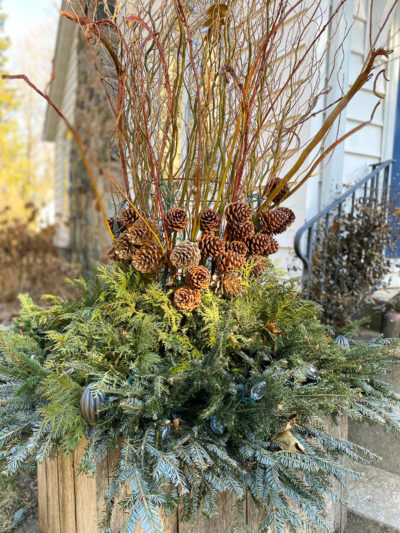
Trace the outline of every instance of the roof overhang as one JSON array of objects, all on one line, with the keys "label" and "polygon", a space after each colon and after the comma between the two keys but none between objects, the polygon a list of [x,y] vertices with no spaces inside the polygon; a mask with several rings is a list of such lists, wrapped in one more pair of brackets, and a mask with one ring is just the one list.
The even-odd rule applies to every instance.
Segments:
[{"label": "roof overhang", "polygon": [[[55,53],[53,60],[52,79],[50,85],[49,96],[52,102],[58,107],[62,106],[66,78],[68,73],[68,64],[71,53],[71,47],[73,42],[74,34],[77,29],[76,24],[64,17],[60,17],[58,25]],[[47,104],[43,135],[45,141],[54,141],[56,135],[58,122],[60,118],[51,106]],[[62,0],[61,10],[69,10],[70,8],[66,0]]]}]

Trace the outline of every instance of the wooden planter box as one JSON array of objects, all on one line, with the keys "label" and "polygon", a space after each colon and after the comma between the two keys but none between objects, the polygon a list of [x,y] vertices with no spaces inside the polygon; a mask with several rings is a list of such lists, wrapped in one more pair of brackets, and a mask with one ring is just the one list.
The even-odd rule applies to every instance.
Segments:
[{"label": "wooden planter box", "polygon": [[[61,457],[38,464],[39,518],[40,533],[96,533],[100,531],[99,525],[103,517],[106,489],[119,453],[113,452],[98,466],[95,478],[77,474],[77,467],[82,457],[86,444],[84,440],[74,453],[63,459]],[[234,520],[234,499],[229,495],[222,495],[219,500],[220,510],[219,516],[212,520],[200,515],[198,524],[182,523],[178,511],[164,519],[164,533],[230,533]],[[343,533],[346,526],[346,509],[338,503],[327,499],[326,518],[332,522],[335,533]],[[259,513],[251,498],[246,496],[246,518],[250,533],[258,533]],[[123,533],[127,517],[116,504],[111,523],[113,533]],[[338,424],[328,421],[330,432],[340,438],[347,439],[347,418],[341,418]],[[333,488],[340,497],[345,498],[345,490],[336,481]],[[144,533],[140,527],[135,533]]]},{"label": "wooden planter box", "polygon": [[[77,468],[87,442],[82,442],[77,450],[64,459],[60,457],[38,464],[39,518],[40,533],[98,533],[100,529],[99,525],[102,519],[105,503],[105,493],[112,471],[117,459],[117,452],[112,453],[97,467],[97,473],[95,477],[89,477],[78,473]],[[168,517],[164,521],[164,533],[229,533],[234,522],[234,515],[233,508],[235,504],[233,498],[228,495],[220,497],[220,515],[212,521],[201,515],[198,524],[182,523],[179,518],[179,510]],[[249,533],[258,533],[259,513],[251,499],[247,497],[246,506],[246,514],[249,527]],[[116,504],[111,523],[113,533],[123,532],[127,517]],[[136,533],[142,533],[142,529],[138,528]]]}]

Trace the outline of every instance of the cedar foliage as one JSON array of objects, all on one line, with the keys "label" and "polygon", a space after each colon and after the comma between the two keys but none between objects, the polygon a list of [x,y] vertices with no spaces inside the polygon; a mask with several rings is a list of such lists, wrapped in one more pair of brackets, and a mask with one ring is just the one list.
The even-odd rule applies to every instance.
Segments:
[{"label": "cedar foliage", "polygon": [[[236,531],[246,532],[241,508],[248,489],[262,512],[261,532],[275,532],[307,530],[328,531],[330,527],[323,518],[324,494],[329,494],[333,477],[343,483],[347,475],[358,475],[339,461],[342,454],[362,463],[376,457],[366,450],[328,434],[322,419],[346,415],[353,419],[378,422],[383,419],[389,429],[399,433],[400,425],[391,411],[399,401],[382,376],[391,361],[394,345],[375,341],[367,345],[353,345],[350,351],[334,344],[325,327],[317,320],[321,309],[313,302],[303,301],[290,282],[280,281],[272,266],[261,278],[254,279],[249,268],[242,273],[247,292],[229,301],[205,290],[200,308],[192,313],[179,312],[173,305],[170,292],[140,274],[117,264],[99,269],[97,277],[89,283],[79,279],[75,284],[82,297],[73,303],[53,296],[50,309],[39,308],[27,295],[21,297],[22,311],[10,330],[0,329],[0,445],[6,472],[13,473],[30,457],[40,461],[48,456],[73,450],[90,429],[80,414],[79,401],[86,384],[93,383],[93,390],[107,393],[94,436],[90,437],[81,469],[90,474],[109,451],[121,445],[121,454],[109,487],[102,531],[109,533],[111,513],[123,485],[128,481],[130,492],[120,503],[129,515],[126,531],[132,532],[139,523],[146,533],[163,533],[159,509],[173,510],[181,502],[187,520],[195,520],[201,512],[210,517],[217,513],[216,495],[228,490],[238,502]],[[283,450],[273,438],[295,414],[297,424],[293,430],[305,453]],[[267,383],[267,394],[257,402],[247,400],[251,386],[261,380]],[[209,429],[213,415],[226,428],[220,437]],[[162,433],[171,418],[180,418],[180,424],[163,440]],[[309,382],[306,377],[310,364],[319,370],[319,379]]]}]

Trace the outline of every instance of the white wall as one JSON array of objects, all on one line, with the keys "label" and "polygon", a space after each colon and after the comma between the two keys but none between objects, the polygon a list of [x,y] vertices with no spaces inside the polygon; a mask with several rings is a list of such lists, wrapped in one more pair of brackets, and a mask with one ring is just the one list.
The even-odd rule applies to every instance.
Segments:
[{"label": "white wall", "polygon": [[[379,79],[375,89],[385,95],[385,99],[378,109],[371,124],[355,134],[336,149],[329,163],[318,176],[310,179],[303,189],[291,197],[287,203],[297,214],[296,224],[280,238],[281,248],[277,255],[281,258],[280,264],[285,267],[302,266],[294,257],[292,247],[295,233],[300,226],[341,193],[346,188],[365,176],[372,168],[368,165],[392,158],[393,150],[394,124],[400,64],[398,51],[400,47],[400,9],[397,8],[391,24],[379,44],[395,50],[386,66],[389,82],[385,82],[382,75]],[[344,60],[341,66],[340,80],[346,90],[359,74],[368,47],[369,31],[370,0],[349,0],[342,22],[331,44],[332,53],[342,41],[339,41],[352,25],[348,38],[343,44]],[[369,82],[355,97],[343,114],[340,126],[340,135],[370,118],[370,114],[378,99],[373,92],[372,82]],[[379,9],[375,9],[373,25],[375,30],[385,10],[392,2],[385,0],[376,0]],[[392,284],[400,285],[399,267],[393,262]],[[328,96],[328,102],[333,101],[340,96],[340,88],[338,83]],[[310,125],[309,135],[317,130],[321,122],[321,116]],[[332,0],[333,5],[338,0]]]}]

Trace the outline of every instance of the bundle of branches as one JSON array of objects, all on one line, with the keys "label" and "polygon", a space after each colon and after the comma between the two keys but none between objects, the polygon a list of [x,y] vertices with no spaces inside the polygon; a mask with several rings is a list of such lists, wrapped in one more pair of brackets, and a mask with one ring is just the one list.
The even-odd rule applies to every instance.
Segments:
[{"label": "bundle of branches", "polygon": [[34,222],[38,212],[32,204],[26,204],[25,209],[25,217],[12,219],[8,217],[11,208],[4,210],[0,228],[0,299],[1,303],[16,301],[19,293],[29,290],[34,298],[39,298],[44,293],[55,293],[59,294],[62,290],[63,280],[68,275],[77,275],[77,269],[72,267],[62,257],[53,242],[56,227],[50,226],[41,229],[37,229]]},{"label": "bundle of branches", "polygon": [[[83,468],[90,472],[108,452],[123,442],[120,458],[109,486],[104,529],[109,532],[111,511],[123,484],[129,481],[130,493],[120,503],[129,514],[127,532],[139,524],[147,532],[162,532],[158,509],[174,509],[182,502],[188,519],[195,520],[200,510],[209,516],[217,512],[216,495],[229,491],[238,503],[237,531],[244,530],[241,502],[248,489],[262,512],[261,532],[329,528],[322,515],[331,475],[343,483],[346,473],[355,474],[337,460],[341,453],[362,461],[373,457],[368,452],[328,434],[320,420],[330,415],[385,422],[396,431],[400,426],[389,411],[398,400],[379,376],[390,361],[391,346],[357,346],[349,350],[335,345],[318,319],[318,306],[302,300],[289,284],[280,283],[267,258],[279,248],[273,236],[283,232],[294,221],[294,212],[279,205],[315,173],[340,142],[367,123],[332,141],[342,111],[372,77],[375,92],[379,60],[387,59],[389,51],[381,47],[384,28],[398,0],[369,32],[369,51],[354,83],[332,102],[328,96],[330,79],[340,80],[341,51],[326,46],[340,26],[346,0],[339,0],[331,11],[322,1],[269,2],[236,0],[212,5],[204,1],[175,0],[171,2],[117,2],[113,14],[105,7],[105,18],[97,19],[91,7],[61,13],[82,27],[116,118],[115,141],[121,167],[121,178],[114,177],[86,148],[79,134],[53,102],[22,76],[63,117],[77,144],[114,243],[111,254],[116,263],[100,272],[94,284],[79,283],[83,297],[72,304],[56,298],[52,309],[42,310],[24,296],[22,313],[15,323],[17,332],[2,331],[1,444],[8,471],[13,472],[30,454],[41,460],[58,450],[73,450],[92,426]],[[94,176],[93,165],[112,183],[116,210],[108,220]],[[322,121],[310,136],[310,122],[318,114]]]},{"label": "bundle of branches", "polygon": [[[112,184],[117,207],[124,199],[149,216],[162,222],[163,234],[159,244],[169,256],[172,249],[164,212],[171,207],[183,207],[189,217],[187,235],[194,241],[199,231],[201,213],[206,206],[222,214],[227,203],[254,199],[258,218],[260,209],[279,203],[290,196],[308,179],[321,169],[336,146],[370,121],[360,124],[340,138],[334,136],[341,113],[363,87],[370,82],[377,100],[373,113],[383,97],[376,89],[377,78],[385,72],[385,62],[391,52],[385,48],[387,23],[398,1],[394,0],[378,26],[371,23],[368,33],[369,49],[359,73],[350,87],[340,87],[342,94],[337,100],[329,96],[331,85],[341,85],[342,45],[335,50],[332,44],[337,31],[347,38],[349,31],[344,14],[348,0],[339,0],[332,9],[321,0],[308,3],[303,0],[269,2],[236,0],[212,4],[206,1],[136,2],[114,1],[112,13],[106,6],[99,20],[96,16],[95,1],[61,14],[80,26],[87,40],[115,117],[115,143],[110,147],[112,158],[119,152],[121,179],[113,177],[85,147],[78,133],[48,96],[42,93],[24,76],[10,76],[23,78],[40,93],[66,122],[81,151],[83,160],[94,188],[98,194],[92,167],[97,166]],[[317,116],[322,118],[316,131],[310,122]],[[282,178],[277,187],[272,187],[277,178]],[[104,212],[102,199],[98,196],[99,204]]]},{"label": "bundle of branches", "polygon": [[251,278],[249,269],[242,273],[248,292],[228,301],[206,289],[200,309],[194,313],[181,312],[171,303],[170,294],[133,271],[116,265],[101,268],[93,285],[78,281],[82,299],[71,303],[54,297],[52,309],[38,308],[26,295],[22,298],[23,308],[13,330],[0,330],[1,376],[0,396],[1,448],[8,472],[13,472],[30,457],[41,460],[58,451],[71,452],[89,431],[89,440],[81,467],[87,474],[95,470],[98,462],[110,451],[121,445],[119,460],[108,488],[103,530],[109,532],[112,508],[126,482],[130,491],[119,503],[129,515],[126,531],[133,531],[139,523],[145,532],[162,533],[160,509],[171,510],[183,503],[186,519],[195,521],[200,511],[211,517],[218,512],[217,495],[229,491],[238,503],[237,531],[246,531],[241,509],[247,489],[261,511],[260,531],[298,531],[303,528],[323,531],[330,529],[323,517],[325,491],[329,495],[332,477],[343,483],[346,476],[357,474],[338,460],[342,454],[361,462],[374,458],[368,451],[329,434],[323,424],[324,417],[346,415],[356,420],[383,421],[394,431],[400,431],[400,424],[390,411],[400,401],[381,377],[391,358],[393,345],[353,345],[351,349],[335,344],[318,319],[318,304],[302,300],[289,282],[280,282],[273,267],[260,278]]},{"label": "bundle of branches", "polygon": [[386,203],[378,205],[374,202],[360,200],[356,203],[352,211],[343,213],[335,217],[328,227],[321,226],[317,229],[312,261],[312,270],[305,288],[309,297],[320,303],[323,308],[322,319],[336,329],[350,324],[360,307],[379,285],[390,270],[390,260],[387,254],[393,246],[393,239],[397,229],[389,223],[390,204]]}]

